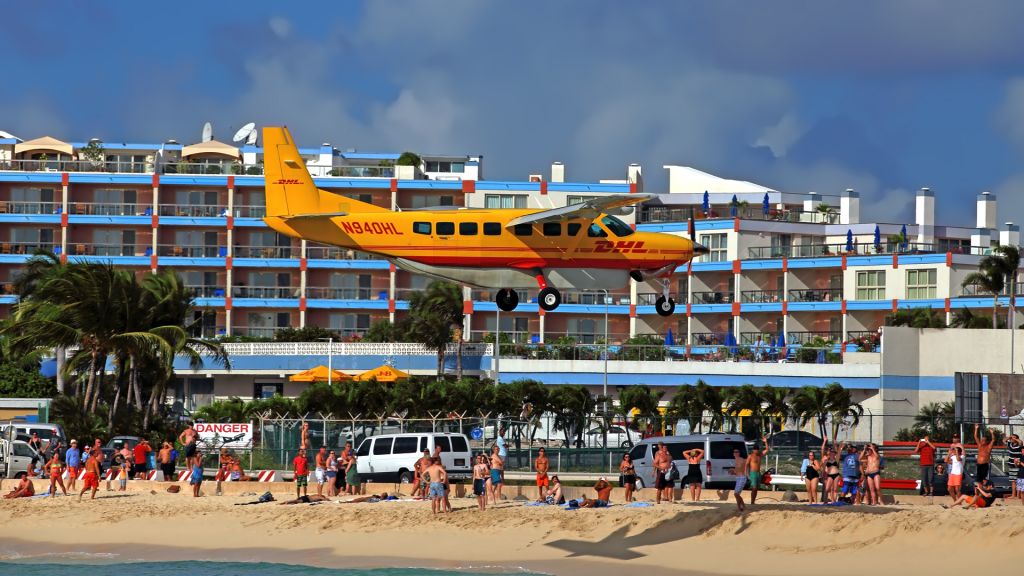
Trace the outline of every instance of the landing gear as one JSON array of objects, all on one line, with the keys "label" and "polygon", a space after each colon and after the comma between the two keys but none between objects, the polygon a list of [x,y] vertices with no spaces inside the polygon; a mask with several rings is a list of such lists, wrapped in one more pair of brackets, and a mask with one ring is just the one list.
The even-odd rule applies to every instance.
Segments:
[{"label": "landing gear", "polygon": [[660,316],[667,317],[672,315],[675,309],[675,301],[671,298],[666,298],[665,296],[661,296],[655,300],[655,307],[657,312]]},{"label": "landing gear", "polygon": [[555,310],[561,302],[560,292],[556,289],[549,287],[545,287],[538,293],[538,305],[544,310],[549,312]]},{"label": "landing gear", "polygon": [[498,291],[496,295],[496,304],[501,311],[510,312],[516,308],[519,302],[519,297],[517,292],[513,290],[505,288]]}]

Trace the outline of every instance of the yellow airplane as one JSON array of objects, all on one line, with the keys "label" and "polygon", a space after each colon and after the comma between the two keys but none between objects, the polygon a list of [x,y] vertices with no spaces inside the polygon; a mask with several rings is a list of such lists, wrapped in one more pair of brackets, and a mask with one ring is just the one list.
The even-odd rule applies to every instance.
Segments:
[{"label": "yellow airplane", "polygon": [[706,248],[684,237],[661,233],[637,232],[615,216],[631,213],[634,205],[652,197],[644,194],[612,195],[589,199],[581,203],[547,210],[454,208],[394,211],[316,188],[287,128],[265,126],[263,133],[267,226],[288,236],[378,255],[405,270],[475,287],[497,289],[496,302],[501,311],[514,311],[519,301],[515,288],[539,288],[538,305],[546,311],[556,310],[562,299],[558,288],[583,290],[623,288],[631,277],[638,281],[661,277],[664,291],[655,303],[658,314],[669,317],[676,307],[669,293],[669,278],[676,268],[698,254],[708,253]]}]

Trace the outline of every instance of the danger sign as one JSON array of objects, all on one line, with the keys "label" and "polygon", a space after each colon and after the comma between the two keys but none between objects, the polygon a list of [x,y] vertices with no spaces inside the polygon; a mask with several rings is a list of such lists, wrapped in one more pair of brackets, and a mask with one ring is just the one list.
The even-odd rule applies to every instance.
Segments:
[{"label": "danger sign", "polygon": [[215,447],[242,448],[251,446],[253,439],[253,425],[249,423],[197,423],[193,424],[203,444]]}]

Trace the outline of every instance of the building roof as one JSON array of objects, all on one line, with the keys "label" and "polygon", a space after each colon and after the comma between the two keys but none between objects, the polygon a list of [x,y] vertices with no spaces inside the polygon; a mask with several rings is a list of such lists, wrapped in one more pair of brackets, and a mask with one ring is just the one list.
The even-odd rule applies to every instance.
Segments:
[{"label": "building roof", "polygon": [[216,140],[208,141],[186,146],[182,150],[182,157],[187,157],[202,154],[219,154],[229,156],[239,160],[241,156],[238,148]]},{"label": "building roof", "polygon": [[772,188],[753,182],[723,178],[691,167],[671,165],[664,165],[665,169],[669,170],[670,188],[669,193],[693,193],[706,191],[710,193],[756,193],[775,192]]},{"label": "building roof", "polygon": [[71,155],[73,154],[73,147],[71,144],[61,141],[49,136],[45,136],[37,139],[15,144],[15,154],[33,151],[44,151],[48,150]]}]

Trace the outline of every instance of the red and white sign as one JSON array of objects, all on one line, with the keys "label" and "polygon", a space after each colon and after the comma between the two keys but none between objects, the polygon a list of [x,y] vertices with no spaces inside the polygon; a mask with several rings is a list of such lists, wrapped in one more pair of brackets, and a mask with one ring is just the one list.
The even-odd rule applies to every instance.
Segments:
[{"label": "red and white sign", "polygon": [[256,478],[258,482],[278,482],[278,475],[277,471],[273,470],[268,470],[266,471],[260,471],[256,474]]},{"label": "red and white sign", "polygon": [[203,444],[218,449],[222,447],[233,448],[246,448],[252,446],[253,436],[253,425],[249,423],[197,423],[193,424]]}]

